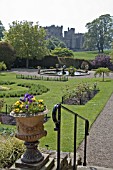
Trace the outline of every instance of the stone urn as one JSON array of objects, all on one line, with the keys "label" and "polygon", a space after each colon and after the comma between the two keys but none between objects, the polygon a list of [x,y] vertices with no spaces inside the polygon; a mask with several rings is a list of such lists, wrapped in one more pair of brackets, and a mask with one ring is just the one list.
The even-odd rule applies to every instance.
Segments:
[{"label": "stone urn", "polygon": [[44,129],[44,115],[48,113],[48,112],[47,108],[45,111],[35,114],[22,113],[17,114],[13,112],[10,113],[10,115],[15,117],[16,121],[17,131],[15,135],[15,137],[21,140],[25,141],[26,150],[24,154],[22,155],[21,160],[22,162],[27,163],[37,163],[43,160],[44,157],[43,157],[42,153],[38,150],[37,146],[39,143],[39,139],[47,135],[47,131],[45,130]]}]

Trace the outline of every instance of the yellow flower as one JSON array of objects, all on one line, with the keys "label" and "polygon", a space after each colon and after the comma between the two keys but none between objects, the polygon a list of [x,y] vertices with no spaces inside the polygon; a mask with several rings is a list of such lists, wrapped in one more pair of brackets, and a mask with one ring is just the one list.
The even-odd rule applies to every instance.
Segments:
[{"label": "yellow flower", "polygon": [[12,108],[13,112],[18,113],[16,114],[21,113],[36,113],[42,111],[44,111],[45,110],[44,103],[42,99],[37,100],[35,97],[32,97],[34,96],[26,93],[24,96],[24,98],[20,98],[20,100],[16,102],[14,102],[16,103],[12,105]]},{"label": "yellow flower", "polygon": [[14,113],[15,111],[16,113],[20,111],[19,108],[15,108],[17,109],[14,109]]},{"label": "yellow flower", "polygon": [[35,96],[34,98],[33,96],[32,101],[36,101]]},{"label": "yellow flower", "polygon": [[41,99],[37,101],[40,103],[43,103],[43,100]]},{"label": "yellow flower", "polygon": [[21,103],[20,108],[23,108],[24,105],[22,104]]},{"label": "yellow flower", "polygon": [[18,106],[22,103],[19,101],[18,101],[13,105]]}]

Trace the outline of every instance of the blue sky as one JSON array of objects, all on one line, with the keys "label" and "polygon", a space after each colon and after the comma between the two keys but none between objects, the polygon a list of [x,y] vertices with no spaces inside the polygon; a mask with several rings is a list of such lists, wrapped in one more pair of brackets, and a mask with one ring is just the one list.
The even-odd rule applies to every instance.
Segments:
[{"label": "blue sky", "polygon": [[99,17],[100,15],[109,14],[113,17],[113,0],[0,0],[0,19],[7,30],[9,28],[8,25],[17,20],[17,21],[21,21],[25,20],[29,21],[38,22],[40,26],[48,26],[52,25],[59,26],[63,25],[64,30],[67,30],[69,26],[69,28],[75,28],[75,32],[78,33],[83,33],[87,31],[85,27],[86,23],[93,21],[94,19]]}]

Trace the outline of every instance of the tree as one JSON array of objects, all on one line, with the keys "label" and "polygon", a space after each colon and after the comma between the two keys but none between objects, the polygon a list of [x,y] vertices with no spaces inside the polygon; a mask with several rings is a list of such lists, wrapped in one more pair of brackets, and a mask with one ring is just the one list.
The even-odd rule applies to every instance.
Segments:
[{"label": "tree", "polygon": [[47,40],[48,44],[47,42],[48,46],[47,44],[48,49],[53,50],[58,47],[65,48],[66,48],[66,44],[64,42],[53,36]]},{"label": "tree", "polygon": [[15,59],[15,51],[13,47],[7,42],[5,42],[1,41],[0,44],[0,62],[4,62],[5,63],[7,68],[10,69],[11,69],[11,66]]},{"label": "tree", "polygon": [[52,55],[55,55],[59,57],[73,57],[74,53],[73,55],[73,51],[66,48],[64,48],[58,47],[60,48],[56,48],[53,50],[51,52]]},{"label": "tree", "polygon": [[46,34],[45,30],[41,27],[39,27],[38,23],[35,25],[33,25],[33,22],[24,21],[22,22],[14,21],[10,27],[10,29],[4,33],[4,39],[10,42],[13,46],[16,51],[16,56],[19,58],[25,58],[26,60],[26,66],[28,69],[29,65],[29,59],[40,59],[46,55],[48,54],[48,50],[46,44],[47,46],[45,38]]},{"label": "tree", "polygon": [[3,31],[5,31],[5,29],[1,21],[0,22],[0,41],[3,37]]},{"label": "tree", "polygon": [[109,76],[110,70],[107,68],[101,67],[99,68],[95,71],[94,75],[96,78],[96,75],[102,76],[102,81],[104,81],[105,74],[107,76]]},{"label": "tree", "polygon": [[93,50],[98,49],[98,51],[103,53],[103,50],[107,48],[111,48],[111,43],[113,39],[113,18],[108,14],[104,14],[106,15],[101,15],[99,18],[95,19],[91,22],[87,23],[86,26],[88,30],[88,31],[89,32],[85,33],[84,40],[84,46],[86,49]]}]

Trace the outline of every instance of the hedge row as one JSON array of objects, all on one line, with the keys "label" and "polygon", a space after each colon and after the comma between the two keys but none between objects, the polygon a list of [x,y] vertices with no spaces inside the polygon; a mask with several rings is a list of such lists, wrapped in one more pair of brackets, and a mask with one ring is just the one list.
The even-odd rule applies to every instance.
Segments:
[{"label": "hedge row", "polygon": [[51,81],[68,81],[68,76],[62,76],[56,77],[52,77],[38,76],[26,75],[24,75],[20,74],[22,75],[19,74],[15,76],[17,77],[15,78],[20,79],[24,79],[37,80]]},{"label": "hedge row", "polygon": [[17,84],[17,86],[25,87],[28,88],[28,89],[20,91],[13,92],[15,91],[10,92],[10,91],[1,92],[0,95],[1,99],[3,97],[8,97],[6,98],[11,97],[18,97],[25,96],[23,95],[27,92],[34,95],[40,95],[47,92],[49,89],[43,85],[26,83],[19,83],[21,84]]}]

